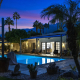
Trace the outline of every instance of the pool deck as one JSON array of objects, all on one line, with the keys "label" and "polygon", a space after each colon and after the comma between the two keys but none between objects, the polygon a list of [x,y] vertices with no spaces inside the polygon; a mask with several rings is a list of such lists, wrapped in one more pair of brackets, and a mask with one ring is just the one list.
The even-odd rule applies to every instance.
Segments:
[{"label": "pool deck", "polygon": [[[62,70],[66,70],[65,71],[71,70],[70,66],[69,65],[75,66],[74,60],[72,59],[68,59],[63,61],[57,62],[56,61],[56,66],[60,66],[58,67]],[[46,68],[48,67],[49,63],[46,64],[38,65],[37,66],[38,73],[36,74],[39,75],[47,72]],[[28,75],[30,75],[29,71],[27,67],[27,64],[20,64],[20,69],[21,73]],[[9,70],[12,70],[13,72],[15,65],[9,65]]]},{"label": "pool deck", "polygon": [[[44,57],[49,57],[56,58],[60,58],[60,55],[57,55],[53,54],[55,55],[51,54],[41,54],[29,53],[22,53],[22,55],[31,55]],[[62,56],[65,58],[74,58],[71,56]],[[21,53],[17,53],[15,54],[19,54]]]}]

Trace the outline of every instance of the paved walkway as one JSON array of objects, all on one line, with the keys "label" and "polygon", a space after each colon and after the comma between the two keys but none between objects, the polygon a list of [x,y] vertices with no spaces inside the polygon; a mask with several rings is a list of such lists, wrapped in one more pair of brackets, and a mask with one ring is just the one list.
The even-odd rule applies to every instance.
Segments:
[{"label": "paved walkway", "polygon": [[[75,64],[73,59],[68,59],[63,61],[57,62],[56,61],[56,65],[59,66],[60,69],[63,70],[70,70],[72,69],[68,66],[70,65],[75,66]],[[49,63],[45,64],[39,65],[37,67],[38,72],[37,75],[39,75],[47,72],[46,68],[48,67]],[[29,71],[27,67],[27,64],[20,64],[20,69],[21,73],[25,74],[30,75]],[[9,70],[12,70],[13,72],[15,65],[9,65]]]}]

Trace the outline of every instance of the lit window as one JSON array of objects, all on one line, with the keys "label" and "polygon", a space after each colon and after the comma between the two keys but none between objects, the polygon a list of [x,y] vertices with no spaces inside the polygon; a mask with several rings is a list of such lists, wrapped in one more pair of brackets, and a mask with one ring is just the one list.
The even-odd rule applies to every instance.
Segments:
[{"label": "lit window", "polygon": [[42,43],[42,50],[45,50],[45,43]]},{"label": "lit window", "polygon": [[50,48],[50,43],[47,43],[47,48]]},{"label": "lit window", "polygon": [[57,49],[59,54],[60,52],[60,42],[56,42],[56,51]]}]

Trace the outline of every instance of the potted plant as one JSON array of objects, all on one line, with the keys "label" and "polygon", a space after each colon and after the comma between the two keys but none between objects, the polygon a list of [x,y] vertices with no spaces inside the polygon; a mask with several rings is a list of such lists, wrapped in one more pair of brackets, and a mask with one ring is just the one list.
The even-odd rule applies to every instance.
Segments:
[{"label": "potted plant", "polygon": [[20,67],[20,64],[16,64],[16,65],[13,72],[12,71],[12,76],[16,76],[20,75],[21,71],[19,71]]},{"label": "potted plant", "polygon": [[56,66],[55,62],[50,64],[49,65],[47,68],[47,72],[49,75],[56,74],[58,72],[59,68],[60,67]]},{"label": "potted plant", "polygon": [[37,70],[36,69],[37,63],[35,61],[35,65],[31,64],[28,64],[27,67],[29,69],[30,75],[32,79],[36,78],[37,74]]}]

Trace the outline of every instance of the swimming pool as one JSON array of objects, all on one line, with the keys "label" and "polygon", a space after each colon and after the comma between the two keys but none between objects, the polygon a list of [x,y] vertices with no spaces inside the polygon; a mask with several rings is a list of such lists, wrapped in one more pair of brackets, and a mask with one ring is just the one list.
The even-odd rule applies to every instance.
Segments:
[{"label": "swimming pool", "polygon": [[[34,56],[28,55],[16,54],[17,61],[18,63],[27,64],[35,64],[36,61],[38,64],[39,65],[48,63],[53,62],[65,60],[66,59],[58,58],[54,58],[44,57]],[[6,58],[6,55],[5,56]],[[1,56],[0,55],[0,57],[1,57]]]},{"label": "swimming pool", "polygon": [[43,57],[36,56],[26,55],[18,55],[17,53],[16,58],[17,56],[17,61],[18,63],[29,64],[34,64],[36,61],[38,64],[39,65],[48,63],[53,62],[64,60],[66,59],[59,58],[55,58]]}]

